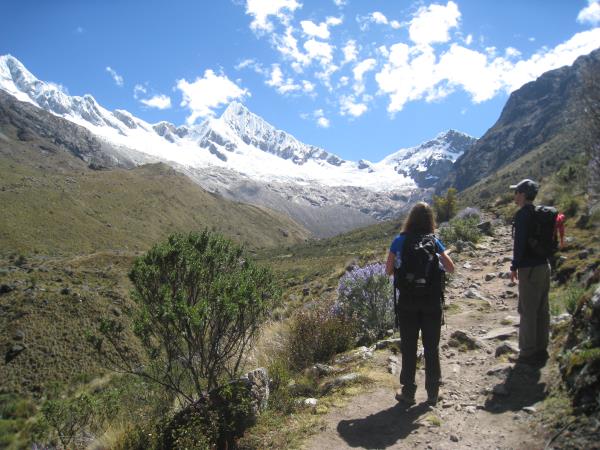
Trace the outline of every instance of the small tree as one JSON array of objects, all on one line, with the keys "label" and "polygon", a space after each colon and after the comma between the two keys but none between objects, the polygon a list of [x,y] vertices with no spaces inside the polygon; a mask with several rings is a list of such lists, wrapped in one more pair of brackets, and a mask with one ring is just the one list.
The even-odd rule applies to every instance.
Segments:
[{"label": "small tree", "polygon": [[147,378],[164,386],[186,405],[202,397],[205,391],[217,388],[222,381],[232,379],[239,375],[250,343],[257,335],[260,326],[273,306],[276,291],[271,270],[260,267],[245,257],[242,249],[220,235],[206,231],[199,234],[173,234],[164,242],[156,245],[143,256],[136,260],[130,273],[130,278],[134,286],[132,296],[138,307],[134,320],[134,332],[140,338],[148,358],[146,364],[136,363],[129,350],[118,337],[122,329],[115,321],[104,321],[100,328],[102,338],[91,338],[101,352],[103,340],[108,340],[120,358],[111,358],[108,352],[103,353],[120,369]]},{"label": "small tree", "polygon": [[455,188],[451,187],[447,191],[445,196],[433,196],[433,205],[436,215],[436,219],[438,223],[445,222],[449,221],[456,214],[457,206],[456,195],[457,191]]}]

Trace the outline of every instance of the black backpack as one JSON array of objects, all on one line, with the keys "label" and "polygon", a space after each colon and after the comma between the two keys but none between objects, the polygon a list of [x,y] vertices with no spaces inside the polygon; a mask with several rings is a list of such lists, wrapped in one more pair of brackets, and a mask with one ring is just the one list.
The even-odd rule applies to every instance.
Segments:
[{"label": "black backpack", "polygon": [[556,251],[558,246],[555,232],[556,220],[559,212],[554,208],[549,206],[534,206],[532,213],[532,217],[528,231],[528,235],[527,246],[528,250],[532,256],[536,257],[551,258]]},{"label": "black backpack", "polygon": [[439,257],[437,253],[436,238],[434,234],[420,235],[405,234],[401,257],[401,266],[394,269],[394,289],[399,289],[401,302],[439,302],[443,301],[444,274],[439,265]]}]

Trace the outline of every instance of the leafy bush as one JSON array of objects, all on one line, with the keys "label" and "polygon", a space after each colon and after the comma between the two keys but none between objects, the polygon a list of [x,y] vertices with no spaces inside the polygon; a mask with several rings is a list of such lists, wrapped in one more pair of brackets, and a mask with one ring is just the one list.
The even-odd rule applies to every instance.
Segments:
[{"label": "leafy bush", "polygon": [[329,301],[306,306],[295,313],[291,318],[290,329],[287,345],[287,352],[290,358],[290,365],[296,369],[302,369],[316,362],[325,362],[331,359],[334,355],[350,348],[355,335],[355,324],[353,318],[339,314]]},{"label": "leafy bush", "polygon": [[435,212],[437,222],[439,223],[448,221],[453,218],[456,213],[457,205],[456,195],[457,191],[455,188],[449,188],[444,196],[433,196],[433,208]]},{"label": "leafy bush", "polygon": [[475,217],[467,217],[465,218],[458,218],[453,220],[448,224],[440,228],[439,233],[440,238],[445,245],[448,245],[459,241],[476,243],[480,239],[481,234],[477,226],[479,222],[479,219]]},{"label": "leafy bush", "polygon": [[367,343],[382,337],[386,331],[394,326],[393,286],[385,272],[385,266],[381,263],[368,265],[364,267],[355,267],[341,278],[338,285],[338,301],[335,306],[345,318],[356,318],[358,325],[359,340]]},{"label": "leafy bush", "polygon": [[81,443],[76,441],[92,422],[95,412],[95,401],[89,394],[82,394],[74,398],[54,400],[46,401],[41,408],[43,419],[56,434],[61,445],[65,449],[74,447],[78,448],[82,447]]},{"label": "leafy bush", "polygon": [[205,230],[199,234],[173,234],[164,242],[156,245],[134,263],[130,276],[134,289],[132,296],[138,307],[134,320],[134,330],[147,353],[148,363],[144,364],[136,361],[120,339],[122,326],[114,320],[104,320],[100,327],[101,337],[89,337],[101,353],[104,340],[108,340],[121,357],[110,360],[120,370],[146,378],[166,388],[185,406],[193,403],[203,395],[204,391],[217,388],[222,381],[232,379],[240,375],[241,365],[251,343],[258,333],[259,328],[275,304],[276,290],[271,270],[258,266],[245,256],[242,249],[223,237]]}]

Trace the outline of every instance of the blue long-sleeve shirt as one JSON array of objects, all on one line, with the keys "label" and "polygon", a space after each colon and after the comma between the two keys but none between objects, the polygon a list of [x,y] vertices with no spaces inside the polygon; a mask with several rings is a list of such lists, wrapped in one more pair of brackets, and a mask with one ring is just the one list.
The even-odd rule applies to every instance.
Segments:
[{"label": "blue long-sleeve shirt", "polygon": [[547,263],[547,258],[532,255],[528,248],[528,239],[532,224],[534,211],[534,206],[530,204],[525,205],[516,213],[514,221],[514,242],[512,263],[510,269],[512,271],[519,268],[532,267]]}]

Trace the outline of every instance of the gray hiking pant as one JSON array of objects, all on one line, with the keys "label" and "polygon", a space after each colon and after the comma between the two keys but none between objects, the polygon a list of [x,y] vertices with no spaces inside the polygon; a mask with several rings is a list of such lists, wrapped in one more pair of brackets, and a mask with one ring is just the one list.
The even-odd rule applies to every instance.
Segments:
[{"label": "gray hiking pant", "polygon": [[520,315],[519,340],[520,356],[529,357],[540,352],[546,351],[549,339],[549,324],[550,320],[548,298],[550,283],[550,264],[542,264],[537,266],[518,269],[519,295],[518,311]]}]

